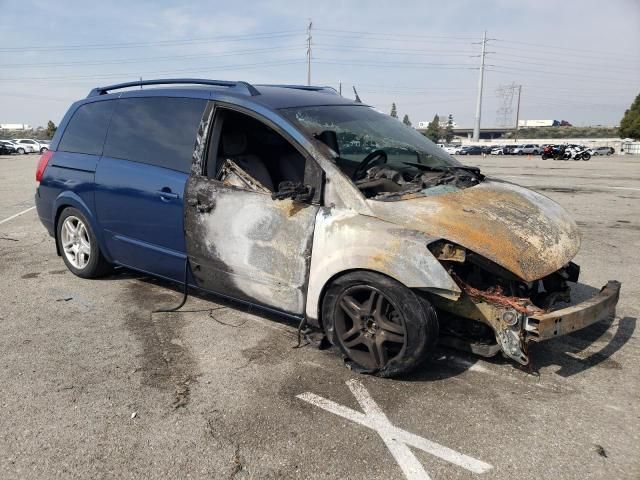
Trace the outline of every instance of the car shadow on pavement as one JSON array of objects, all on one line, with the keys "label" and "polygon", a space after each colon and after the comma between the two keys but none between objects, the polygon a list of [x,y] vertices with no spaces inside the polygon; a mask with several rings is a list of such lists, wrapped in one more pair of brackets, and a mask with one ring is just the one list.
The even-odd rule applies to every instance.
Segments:
[{"label": "car shadow on pavement", "polygon": [[[470,369],[487,369],[479,361],[498,366],[510,365],[533,374],[538,374],[541,368],[557,365],[561,367],[555,373],[566,378],[599,365],[606,368],[620,368],[619,364],[610,357],[629,341],[635,329],[637,319],[633,317],[623,317],[619,322],[614,335],[609,330],[615,319],[606,320],[574,333],[538,344],[532,344],[530,351],[530,365],[522,367],[500,355],[488,358],[443,346],[438,346],[432,360],[423,367],[412,373],[398,378],[403,381],[436,381],[457,376]],[[188,303],[178,311],[186,312],[213,312],[221,308],[227,308],[255,315],[270,321],[292,328],[291,335],[295,344],[296,330],[299,323],[294,319],[190,287],[189,296],[202,300],[212,302],[211,308],[192,309]],[[124,268],[116,268],[112,274],[102,278],[106,280],[137,280],[143,284],[160,286],[181,295],[183,287],[177,283],[156,278]],[[578,283],[572,285],[572,304],[581,302],[597,294],[599,290],[584,284]],[[588,350],[591,345],[599,339],[607,339],[608,343],[601,349],[584,357],[578,354]],[[158,305],[157,308],[170,308],[178,305],[182,297],[176,295],[175,305]]]},{"label": "car shadow on pavement", "polygon": [[[614,334],[610,330],[615,322],[614,317],[601,321],[577,332],[536,344],[532,344],[529,352],[531,361],[530,365],[533,372],[539,372],[542,367],[559,366],[555,374],[564,377],[569,377],[580,373],[588,369],[598,366],[602,368],[621,369],[621,365],[610,357],[619,350],[630,340],[636,327],[637,319],[633,317],[624,317],[619,320]],[[584,301],[599,293],[599,289],[582,283],[571,284],[572,290],[572,305]],[[606,344],[597,351],[593,352],[591,348],[598,341]]]},{"label": "car shadow on pavement", "polygon": [[[299,323],[294,319],[253,306],[212,293],[190,287],[188,291],[188,296],[200,299],[211,303],[210,307],[195,309],[189,306],[189,301],[181,308],[177,312],[189,313],[204,312],[213,312],[223,308],[227,308],[250,314],[297,329]],[[179,283],[166,280],[148,275],[123,267],[116,267],[110,275],[102,277],[98,280],[118,281],[123,280],[136,280],[144,285],[161,287],[176,293],[175,302],[172,304],[163,305],[159,304],[154,309],[170,309],[177,306],[181,302],[183,293],[183,285]]]},{"label": "car shadow on pavement", "polygon": [[[538,371],[542,368],[555,365],[561,368],[554,373],[563,377],[569,377],[583,372],[588,369],[598,366],[611,369],[621,369],[622,367],[619,363],[611,358],[613,354],[620,350],[631,338],[636,327],[637,319],[633,317],[623,317],[618,322],[617,329],[613,335],[609,330],[616,320],[612,318],[597,323],[577,332],[533,346],[530,352],[533,370]],[[592,353],[589,348],[599,339],[607,340],[606,346]]]}]

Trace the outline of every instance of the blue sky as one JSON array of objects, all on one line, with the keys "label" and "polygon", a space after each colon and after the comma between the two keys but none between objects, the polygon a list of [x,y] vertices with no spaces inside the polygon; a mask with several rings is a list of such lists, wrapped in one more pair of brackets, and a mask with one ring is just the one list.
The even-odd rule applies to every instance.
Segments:
[{"label": "blue sky", "polygon": [[84,96],[95,86],[142,78],[195,77],[250,81],[256,83],[306,83],[305,29],[310,17],[313,21],[312,84],[343,85],[344,96],[351,96],[354,84],[363,101],[387,113],[394,101],[401,116],[408,113],[413,123],[452,113],[458,125],[472,125],[475,110],[480,44],[482,30],[488,30],[487,65],[482,116],[484,126],[497,125],[501,120],[496,112],[503,103],[496,89],[510,83],[522,84],[521,119],[566,119],[577,125],[617,123],[640,89],[640,3],[636,0],[584,0],[398,1],[268,0],[259,2],[197,1],[192,2],[148,1],[57,1],[0,0],[0,57],[3,65],[0,75],[0,123],[27,123],[43,126],[49,118],[57,124],[71,102]]}]

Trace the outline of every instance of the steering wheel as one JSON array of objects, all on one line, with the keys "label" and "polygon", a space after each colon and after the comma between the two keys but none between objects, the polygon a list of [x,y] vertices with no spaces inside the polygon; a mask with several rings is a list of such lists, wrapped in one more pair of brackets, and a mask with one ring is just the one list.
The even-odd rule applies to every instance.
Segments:
[{"label": "steering wheel", "polygon": [[374,163],[376,160],[381,159],[381,163],[387,163],[388,158],[385,151],[380,149],[372,152],[367,155],[359,164],[352,175],[352,180],[354,181],[358,180],[361,175],[369,168],[370,164]]}]

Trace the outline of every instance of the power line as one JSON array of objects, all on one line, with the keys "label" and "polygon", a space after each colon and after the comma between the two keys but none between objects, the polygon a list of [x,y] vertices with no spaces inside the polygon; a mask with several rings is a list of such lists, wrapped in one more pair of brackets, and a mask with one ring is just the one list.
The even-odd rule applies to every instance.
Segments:
[{"label": "power line", "polygon": [[108,73],[77,76],[56,76],[0,78],[0,81],[13,81],[66,80],[95,79],[126,77],[133,77],[137,78],[141,75],[147,76],[156,75],[167,75],[183,73],[188,73],[209,72],[214,69],[218,71],[259,67],[266,67],[290,65],[304,63],[304,60],[293,60],[289,61],[272,61],[268,62],[213,66],[204,66],[194,69],[185,69],[159,72],[157,71]]},{"label": "power line", "polygon": [[343,33],[351,35],[368,36],[389,37],[422,38],[428,39],[432,38],[451,39],[461,39],[467,41],[473,40],[475,37],[468,35],[464,36],[460,35],[434,35],[416,34],[394,33],[375,32],[331,29],[322,29],[315,29],[320,32],[326,32]]},{"label": "power line", "polygon": [[40,63],[16,64],[3,64],[4,67],[56,67],[79,66],[95,66],[130,63],[146,63],[161,60],[184,60],[206,58],[217,58],[231,56],[256,54],[271,51],[283,51],[302,50],[302,46],[290,47],[278,47],[234,51],[220,54],[207,54],[175,55],[166,56],[148,57],[122,58],[97,61],[84,61]]},{"label": "power line", "polygon": [[214,37],[185,39],[175,40],[167,40],[151,42],[133,42],[102,44],[86,44],[43,46],[17,47],[8,47],[0,48],[0,52],[9,53],[18,52],[79,50],[104,49],[135,48],[143,47],[164,46],[181,45],[197,43],[209,43],[213,41],[232,42],[236,41],[259,40],[274,38],[289,37],[299,35],[303,32],[299,30],[289,30],[291,31],[273,32],[267,32],[258,34],[213,36]]},{"label": "power line", "polygon": [[502,43],[515,44],[520,45],[531,46],[546,49],[550,49],[554,51],[563,50],[567,51],[580,52],[585,52],[594,55],[600,55],[604,56],[609,57],[613,55],[620,55],[619,52],[612,53],[611,51],[607,52],[603,51],[595,51],[591,49],[579,49],[561,46],[557,45],[541,44],[533,43],[511,40],[495,39],[495,41]]}]

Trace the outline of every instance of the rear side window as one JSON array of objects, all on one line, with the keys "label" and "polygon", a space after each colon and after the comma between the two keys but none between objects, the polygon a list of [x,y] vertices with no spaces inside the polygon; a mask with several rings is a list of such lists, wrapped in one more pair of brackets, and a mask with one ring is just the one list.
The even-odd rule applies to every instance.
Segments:
[{"label": "rear side window", "polygon": [[119,100],[111,122],[105,146],[104,155],[158,166],[188,173],[190,170],[191,160],[198,128],[207,100],[187,98],[149,97],[145,98],[132,98]]},{"label": "rear side window", "polygon": [[83,105],[78,108],[67,125],[62,138],[58,147],[59,151],[97,155],[101,155],[109,122],[115,103],[114,101],[102,101]]}]

